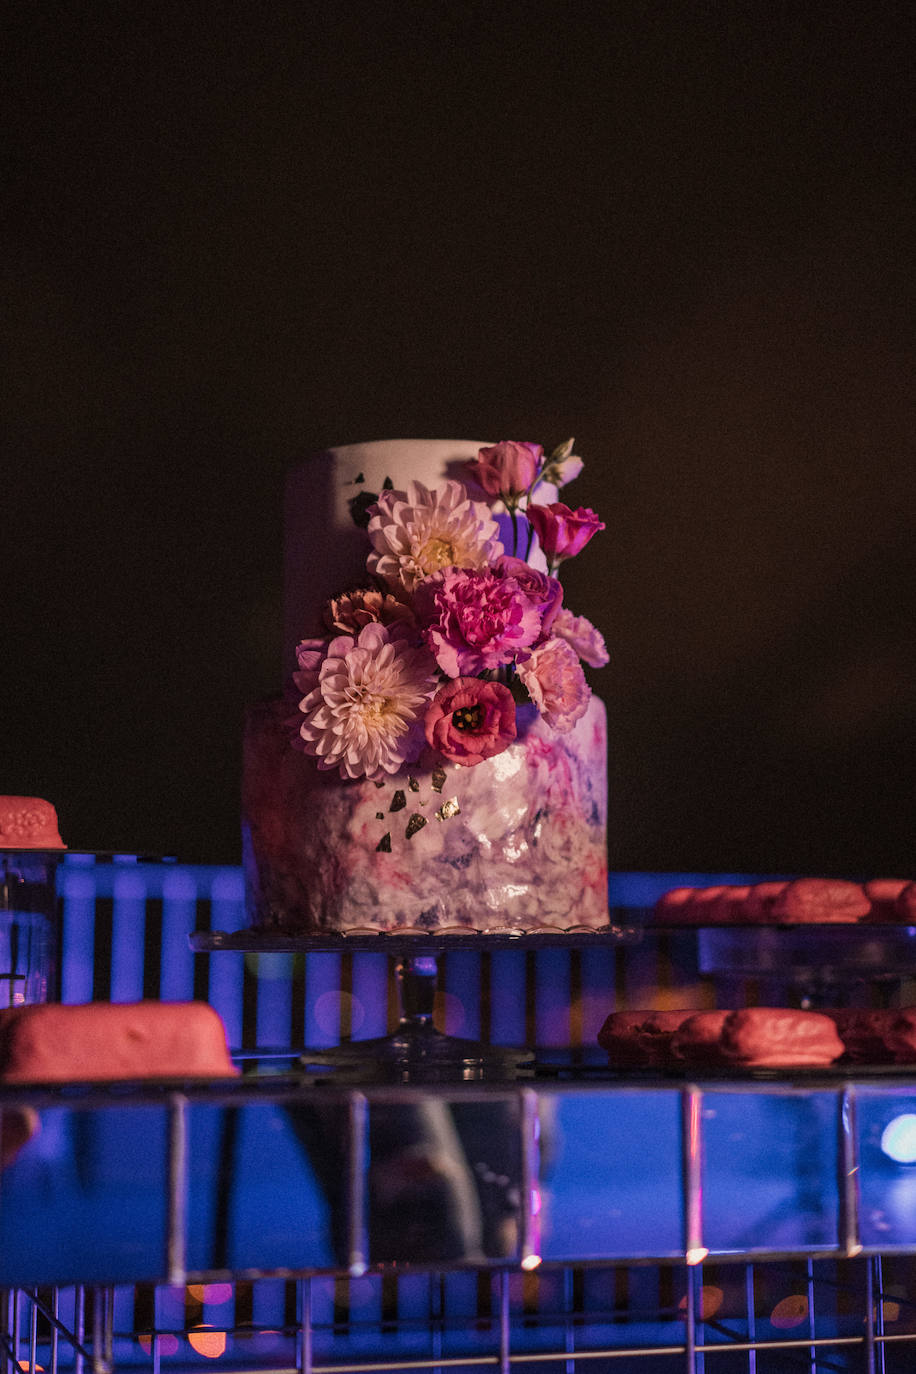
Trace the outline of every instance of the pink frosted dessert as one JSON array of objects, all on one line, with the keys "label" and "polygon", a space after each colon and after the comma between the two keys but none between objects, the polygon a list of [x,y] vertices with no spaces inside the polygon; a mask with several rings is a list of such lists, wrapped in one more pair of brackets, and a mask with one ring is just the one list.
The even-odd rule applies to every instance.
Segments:
[{"label": "pink frosted dessert", "polygon": [[243,855],[252,925],[292,933],[460,929],[484,931],[605,926],[608,922],[606,858],[606,728],[604,708],[592,695],[581,665],[602,666],[608,657],[599,631],[565,607],[558,569],[603,527],[594,512],[558,501],[558,490],[582,468],[570,441],[548,455],[536,444],[409,440],[357,445],[316,455],[294,472],[287,486],[284,625],[293,681],[283,697],[261,703],[248,712],[243,755]]},{"label": "pink frosted dessert", "polygon": [[0,1081],[13,1084],[153,1078],[234,1076],[237,1072],[230,1058],[222,1019],[208,1004],[200,1002],[166,1003],[149,1000],[133,1003],[37,1004],[0,1011]]},{"label": "pink frosted dessert", "polygon": [[0,848],[23,850],[28,849],[62,849],[66,848],[59,834],[56,810],[51,803],[41,798],[16,796],[0,796]]}]

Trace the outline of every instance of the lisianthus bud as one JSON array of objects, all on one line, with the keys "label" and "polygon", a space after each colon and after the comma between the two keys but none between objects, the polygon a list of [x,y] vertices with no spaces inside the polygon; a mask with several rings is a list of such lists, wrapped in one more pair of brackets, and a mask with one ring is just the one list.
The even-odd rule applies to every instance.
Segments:
[{"label": "lisianthus bud", "polygon": [[467,462],[468,471],[490,497],[502,499],[510,510],[515,508],[536,479],[541,469],[543,450],[541,445],[527,442],[505,441],[493,446],[481,449],[477,458]]},{"label": "lisianthus bud", "polygon": [[555,448],[546,461],[541,474],[542,480],[560,489],[579,476],[583,469],[583,461],[573,453],[574,439],[571,438]]},{"label": "lisianthus bud", "polygon": [[592,509],[579,507],[575,512],[561,502],[543,506],[531,504],[526,512],[529,521],[538,537],[542,549],[552,569],[560,562],[579,553],[596,532],[606,527]]}]

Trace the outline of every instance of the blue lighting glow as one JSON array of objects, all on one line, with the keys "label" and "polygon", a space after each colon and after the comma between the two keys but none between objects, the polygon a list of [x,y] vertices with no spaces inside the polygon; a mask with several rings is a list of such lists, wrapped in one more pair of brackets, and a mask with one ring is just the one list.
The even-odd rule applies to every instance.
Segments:
[{"label": "blue lighting glow", "polygon": [[883,1130],[880,1143],[883,1153],[896,1162],[903,1164],[916,1163],[916,1113],[904,1113],[892,1119]]}]

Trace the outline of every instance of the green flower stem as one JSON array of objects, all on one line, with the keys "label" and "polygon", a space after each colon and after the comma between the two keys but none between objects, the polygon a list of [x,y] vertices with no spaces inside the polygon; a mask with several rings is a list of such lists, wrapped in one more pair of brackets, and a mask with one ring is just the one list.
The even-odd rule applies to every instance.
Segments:
[{"label": "green flower stem", "polygon": [[518,542],[519,535],[517,511],[515,504],[512,504],[509,509],[512,525],[513,538],[512,557],[517,556]]}]

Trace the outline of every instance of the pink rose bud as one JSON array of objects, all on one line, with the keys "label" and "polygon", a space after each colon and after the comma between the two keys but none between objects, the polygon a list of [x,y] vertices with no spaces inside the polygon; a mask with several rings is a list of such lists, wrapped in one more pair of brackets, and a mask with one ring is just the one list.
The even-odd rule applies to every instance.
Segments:
[{"label": "pink rose bud", "polygon": [[545,556],[552,566],[579,553],[597,531],[606,528],[592,509],[581,507],[574,511],[561,502],[542,506],[530,505],[526,512],[529,521],[536,533]]},{"label": "pink rose bud", "polygon": [[517,505],[519,498],[525,494],[535,481],[541,468],[543,450],[541,445],[526,442],[504,441],[496,445],[480,449],[478,458],[467,462],[468,471],[488,495],[494,498],[502,498],[510,508]]}]

